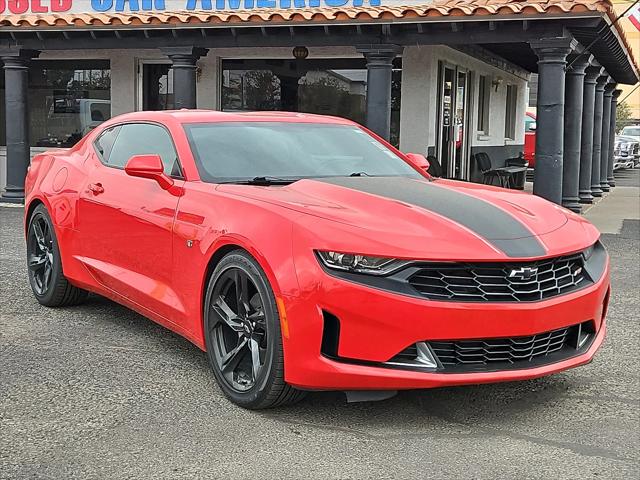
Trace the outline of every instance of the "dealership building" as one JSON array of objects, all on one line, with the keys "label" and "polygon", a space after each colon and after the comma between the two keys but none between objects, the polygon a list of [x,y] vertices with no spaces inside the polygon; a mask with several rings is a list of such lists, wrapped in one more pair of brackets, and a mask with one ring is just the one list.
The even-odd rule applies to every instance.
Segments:
[{"label": "dealership building", "polygon": [[474,181],[484,180],[476,153],[487,153],[494,168],[523,153],[526,135],[535,133],[532,119],[526,122],[531,74],[538,73],[535,193],[575,210],[615,184],[612,174],[613,126],[619,84],[636,84],[639,72],[608,0],[545,1],[485,0],[151,0],[0,0],[0,58],[5,69],[0,81],[0,186],[3,201],[21,201],[24,195],[24,175],[31,155],[49,148],[68,148],[101,122],[118,114],[139,110],[195,108],[229,111],[282,110],[342,116],[358,121],[403,150],[432,156],[441,164],[445,177]]}]

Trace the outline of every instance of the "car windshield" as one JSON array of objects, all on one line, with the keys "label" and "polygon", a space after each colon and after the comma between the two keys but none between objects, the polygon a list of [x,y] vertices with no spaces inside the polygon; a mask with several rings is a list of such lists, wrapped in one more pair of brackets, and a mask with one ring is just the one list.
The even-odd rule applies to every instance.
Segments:
[{"label": "car windshield", "polygon": [[277,122],[226,122],[222,123],[200,123],[186,124],[185,128],[202,181],[215,183],[248,181],[259,177],[293,181],[303,178],[350,176],[407,176],[422,178],[416,171],[396,154],[357,126],[332,124]]},{"label": "car windshield", "polygon": [[624,127],[622,131],[622,135],[635,136],[640,136],[640,127]]}]

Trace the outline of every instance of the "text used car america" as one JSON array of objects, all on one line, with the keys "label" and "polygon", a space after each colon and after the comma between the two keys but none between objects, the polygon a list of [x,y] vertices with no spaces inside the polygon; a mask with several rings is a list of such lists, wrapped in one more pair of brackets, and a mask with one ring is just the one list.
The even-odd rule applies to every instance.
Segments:
[{"label": "text used car america", "polygon": [[52,307],[79,303],[92,291],[129,307],[189,339],[207,353],[214,376],[229,399],[246,408],[264,408],[296,402],[307,390],[344,390],[354,399],[376,398],[397,390],[530,379],[589,363],[604,339],[609,291],[609,260],[596,229],[582,217],[533,195],[485,185],[433,178],[424,169],[429,165],[421,155],[401,153],[363,127],[345,119],[290,113],[226,113],[202,111],[137,112],[116,117],[94,129],[72,149],[47,152],[34,157],[26,181],[25,226],[30,284],[39,303]]}]

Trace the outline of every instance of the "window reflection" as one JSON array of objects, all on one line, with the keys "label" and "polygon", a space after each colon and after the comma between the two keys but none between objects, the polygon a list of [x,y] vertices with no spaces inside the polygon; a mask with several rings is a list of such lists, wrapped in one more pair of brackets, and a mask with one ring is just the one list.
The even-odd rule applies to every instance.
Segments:
[{"label": "window reflection", "polygon": [[254,111],[258,110],[265,111],[281,110],[281,91],[280,81],[278,77],[268,70],[225,70],[223,74],[223,82],[222,103],[224,111]]},{"label": "window reflection", "polygon": [[71,147],[86,134],[98,125],[111,117],[110,90],[110,70],[108,61],[33,61],[29,68],[29,97],[30,137],[32,146],[51,147]]}]

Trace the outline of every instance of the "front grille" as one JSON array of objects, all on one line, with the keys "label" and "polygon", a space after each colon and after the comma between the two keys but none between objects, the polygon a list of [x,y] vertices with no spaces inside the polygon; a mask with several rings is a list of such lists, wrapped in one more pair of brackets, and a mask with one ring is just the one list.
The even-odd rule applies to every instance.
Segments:
[{"label": "front grille", "polygon": [[[593,321],[530,336],[466,340],[434,341],[422,342],[427,345],[437,364],[437,370],[448,373],[476,372],[527,368],[564,360],[587,350],[593,340],[595,331]],[[386,363],[421,366],[414,361],[418,354],[416,343],[398,354]]]},{"label": "front grille", "polygon": [[584,271],[584,257],[580,254],[555,258],[528,263],[492,264],[464,264],[433,264],[422,267],[409,278],[409,284],[421,295],[432,300],[511,302],[538,301],[573,291],[591,284],[591,280]]}]

